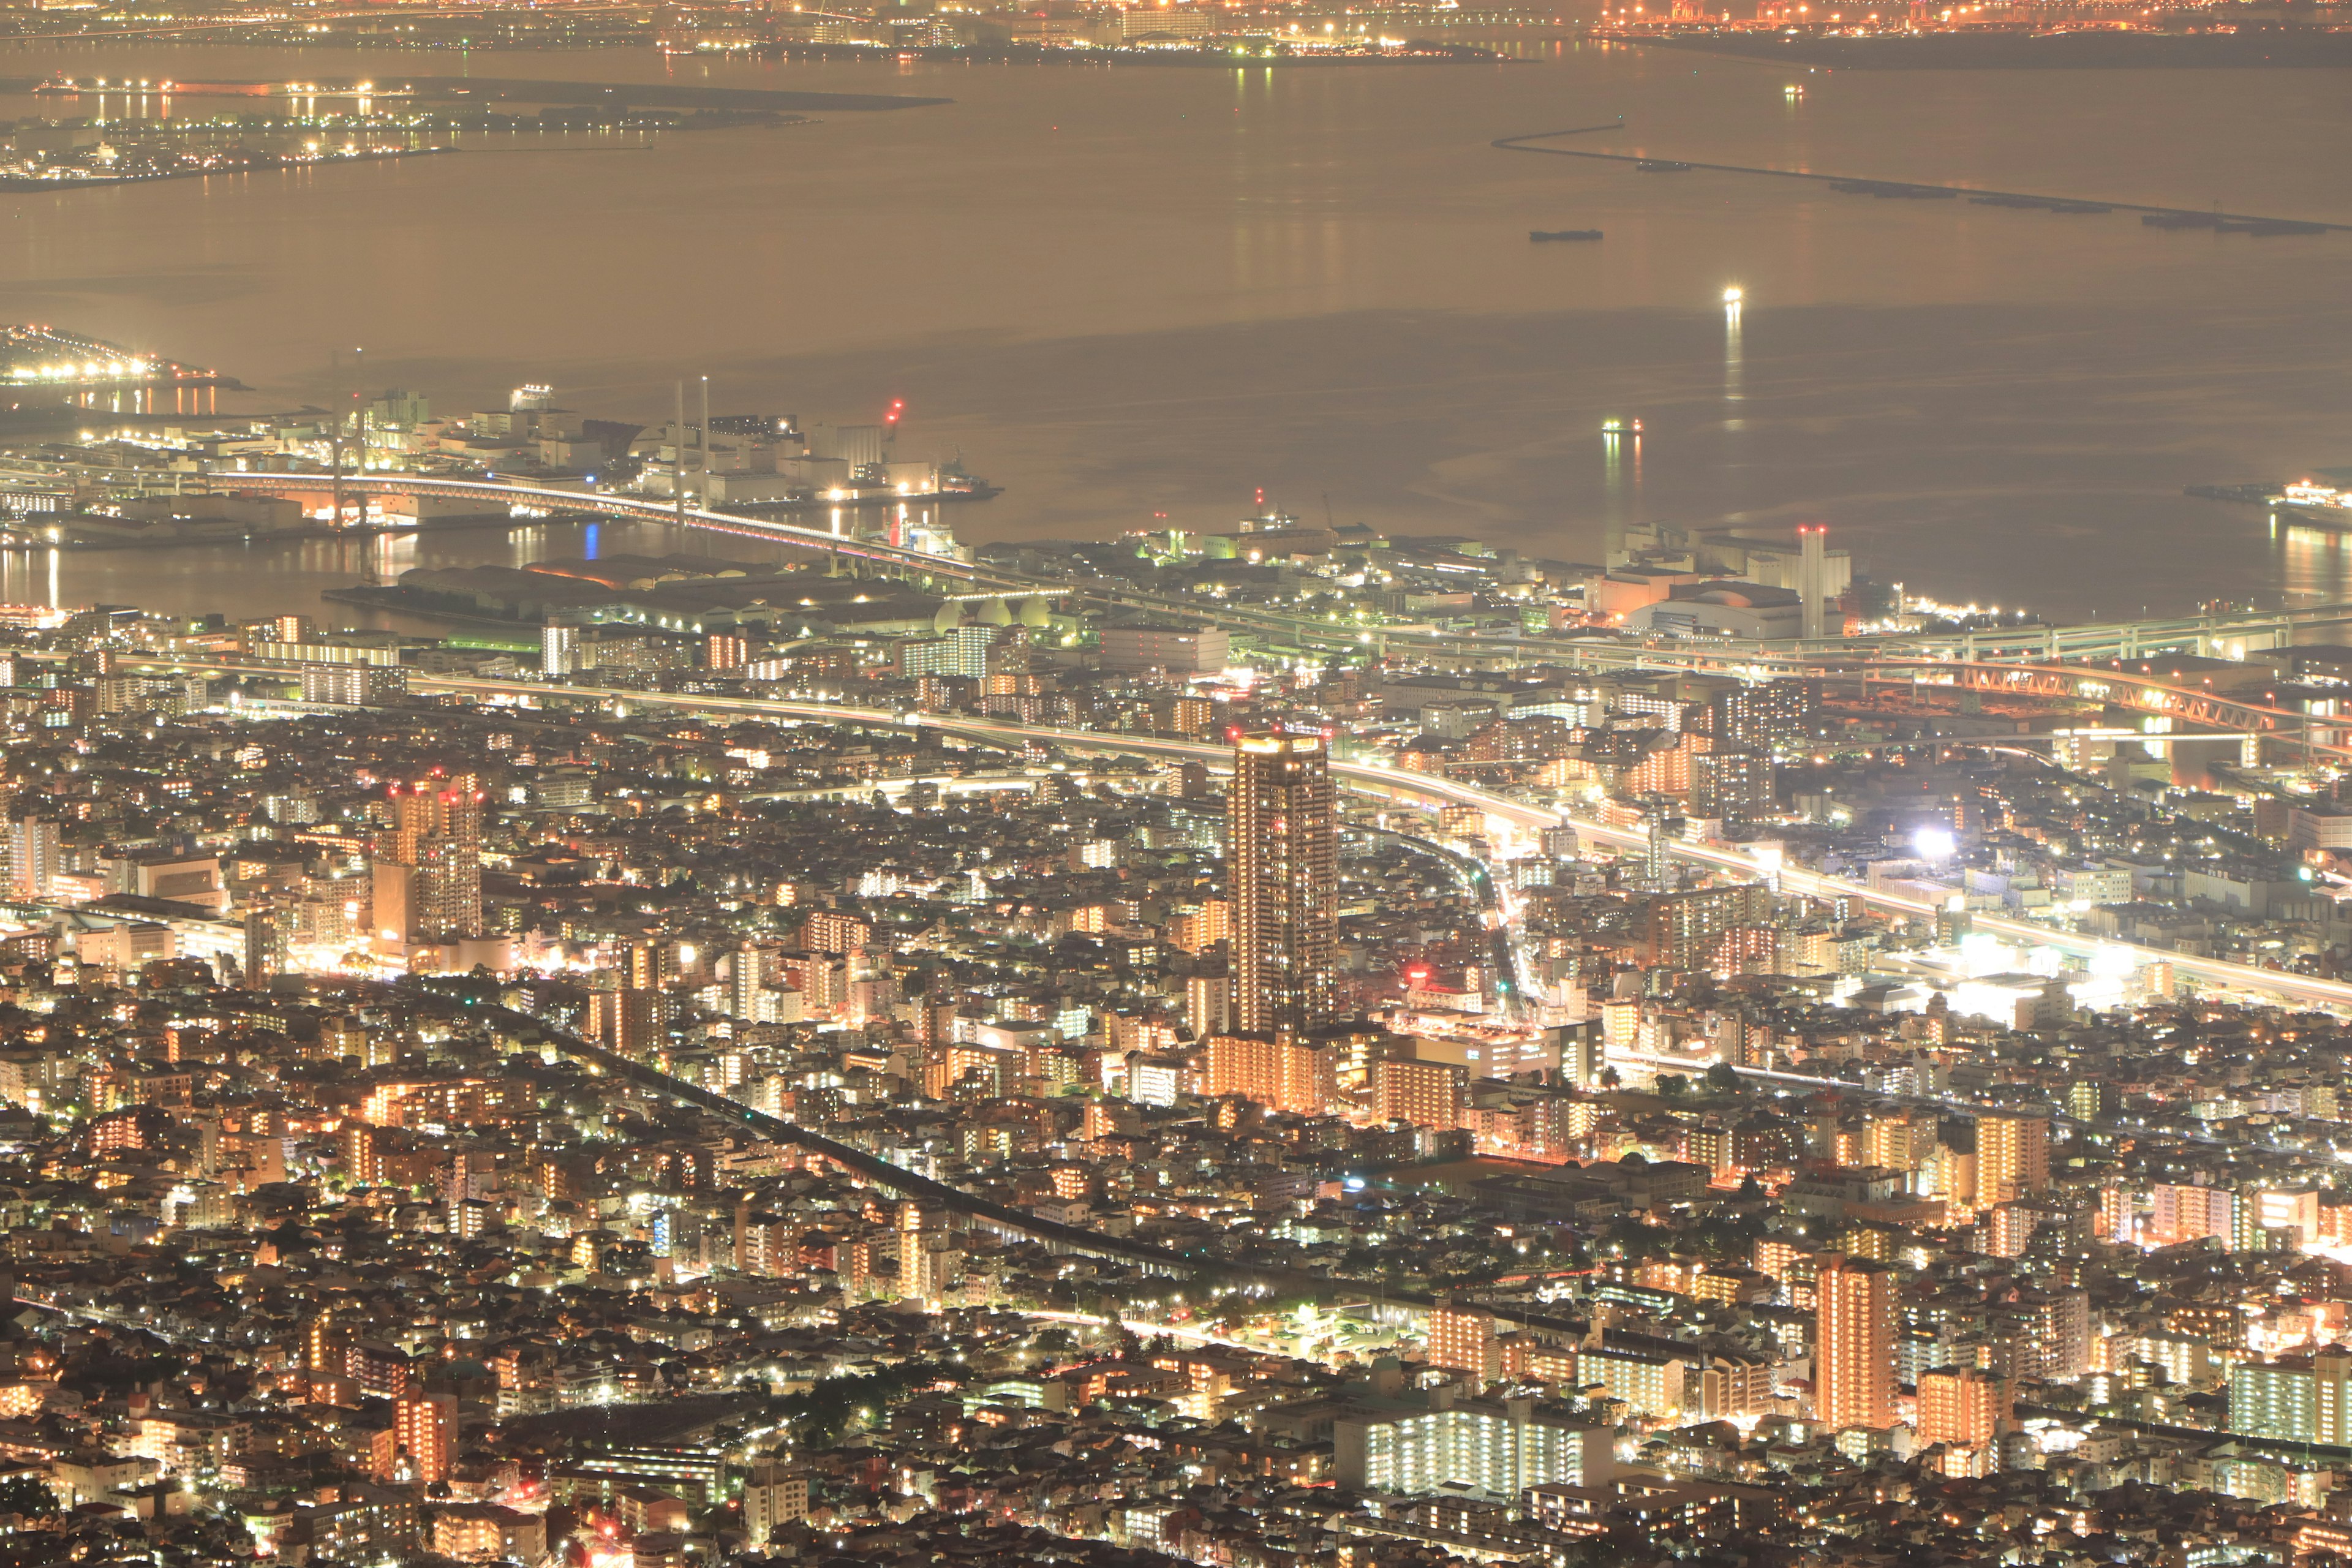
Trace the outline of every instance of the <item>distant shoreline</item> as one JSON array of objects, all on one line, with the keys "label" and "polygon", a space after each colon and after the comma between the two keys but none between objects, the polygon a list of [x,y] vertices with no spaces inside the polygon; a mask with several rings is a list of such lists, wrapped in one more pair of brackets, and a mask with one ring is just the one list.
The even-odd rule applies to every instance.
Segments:
[{"label": "distant shoreline", "polygon": [[1846,69],[2352,68],[2352,30],[2282,29],[2228,34],[2158,34],[2093,31],[2046,34],[2010,33],[1961,33],[1867,37],[1820,37],[1733,30],[1610,36],[1606,41]]},{"label": "distant shoreline", "polygon": [[[1443,65],[1517,65],[1533,62],[1483,47],[1425,37],[1412,40],[1419,48],[1348,52],[1236,52],[1234,43],[1206,39],[1194,47],[1060,47],[1013,43],[908,47],[764,40],[740,51],[740,58],[871,62],[917,58],[932,63],[1052,65],[1075,67],[1136,66],[1213,68]],[[845,94],[677,87],[664,84],[542,82],[527,79],[421,78],[413,81],[543,92],[550,88],[627,88],[637,102],[661,104],[651,93],[735,95],[764,100],[762,106],[847,111],[891,110],[952,103],[953,100],[907,95]],[[393,44],[369,36],[255,37],[206,26],[186,31],[0,36],[0,43],[139,43],[276,48],[394,49],[408,53],[445,52],[458,47],[437,42]],[[464,47],[468,54],[544,53],[646,48],[643,38],[613,38],[593,43],[554,47],[533,41],[473,41]],[[30,92],[39,79],[0,79],[0,92]],[[1545,28],[1546,37],[1573,36],[1561,28]],[[538,101],[604,101],[600,100],[556,100],[541,96]]]},{"label": "distant shoreline", "polygon": [[[764,110],[828,110],[838,111],[884,110],[950,104],[952,99],[922,96],[844,93],[611,81],[422,76],[380,80],[388,96],[404,96],[419,102],[478,104],[497,100],[545,105]],[[34,95],[55,78],[0,78],[0,94]],[[183,96],[226,96],[217,89],[229,87],[273,88],[278,84],[261,81],[211,82]],[[255,94],[252,101],[272,102],[296,96],[276,91]],[[98,95],[54,90],[39,95],[59,99]]]},{"label": "distant shoreline", "polygon": [[172,169],[147,173],[85,178],[53,179],[20,176],[0,176],[0,194],[59,193],[104,190],[169,180],[222,177],[312,169],[453,153],[459,149],[444,146],[383,150],[309,160],[274,159],[229,167]]},{"label": "distant shoreline", "polygon": [[415,77],[402,81],[419,100],[482,101],[494,99],[553,105],[607,105],[615,107],[737,109],[779,110],[881,111],[951,104],[952,99],[913,95],[863,94],[622,82],[535,80],[528,79]]}]

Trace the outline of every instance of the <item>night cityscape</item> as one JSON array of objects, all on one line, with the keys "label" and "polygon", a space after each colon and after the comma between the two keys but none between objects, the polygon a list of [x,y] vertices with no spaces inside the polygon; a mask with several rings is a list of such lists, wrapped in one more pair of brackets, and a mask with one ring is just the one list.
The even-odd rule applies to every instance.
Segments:
[{"label": "night cityscape", "polygon": [[2340,1568],[2352,1563],[2352,16],[2332,5],[1263,4],[507,5],[64,0],[0,7],[0,1564],[302,1568]]}]

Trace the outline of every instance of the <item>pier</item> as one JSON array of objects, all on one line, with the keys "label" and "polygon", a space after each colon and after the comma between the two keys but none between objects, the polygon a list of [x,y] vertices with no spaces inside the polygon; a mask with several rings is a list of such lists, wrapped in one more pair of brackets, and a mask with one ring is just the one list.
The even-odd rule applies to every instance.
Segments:
[{"label": "pier", "polygon": [[2137,214],[2167,221],[2147,225],[2158,228],[2210,229],[2261,236],[2352,232],[2352,224],[2325,223],[2258,215],[2188,209],[2096,199],[2002,191],[1969,186],[1871,179],[1851,175],[1668,159],[1654,154],[1618,153],[1536,144],[1598,131],[1623,129],[1620,124],[1580,128],[1497,139],[1489,144],[1498,150],[1618,163],[1654,170],[1724,173],[1810,182],[1852,194],[1914,199],[1975,198],[1971,205],[2034,209],[2064,214],[2091,214],[2106,211]]}]

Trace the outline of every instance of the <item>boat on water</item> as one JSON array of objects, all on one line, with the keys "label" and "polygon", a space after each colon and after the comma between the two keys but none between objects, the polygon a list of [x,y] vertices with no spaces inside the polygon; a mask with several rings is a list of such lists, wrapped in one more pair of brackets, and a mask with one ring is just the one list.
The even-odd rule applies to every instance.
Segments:
[{"label": "boat on water", "polygon": [[1694,166],[1690,163],[1663,159],[1642,159],[1637,161],[1634,166],[1637,172],[1663,173],[1675,172],[1690,172]]},{"label": "boat on water", "polygon": [[1579,229],[1553,231],[1530,230],[1529,238],[1532,242],[1583,242],[1599,241],[1603,238],[1603,231],[1599,229]]},{"label": "boat on water", "polygon": [[2352,491],[2305,481],[2284,486],[2273,504],[2275,514],[2293,522],[2342,531],[2352,531]]}]

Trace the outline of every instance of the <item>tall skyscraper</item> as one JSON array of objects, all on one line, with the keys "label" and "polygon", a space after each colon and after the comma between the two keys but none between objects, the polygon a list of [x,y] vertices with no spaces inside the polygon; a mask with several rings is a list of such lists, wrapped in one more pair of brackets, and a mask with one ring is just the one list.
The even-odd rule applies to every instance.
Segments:
[{"label": "tall skyscraper", "polygon": [[28,818],[8,823],[5,842],[9,890],[18,900],[41,901],[50,898],[52,879],[64,868],[59,826],[54,822]]},{"label": "tall skyscraper", "polygon": [[1984,1208],[2048,1188],[2048,1118],[2040,1115],[2018,1113],[1986,1114],[1977,1118],[1977,1205]]},{"label": "tall skyscraper", "polygon": [[1233,907],[1232,1004],[1237,1033],[1267,1035],[1282,1030],[1303,1032],[1328,1019],[1334,1008],[1338,878],[1335,795],[1325,742],[1318,736],[1272,734],[1244,737],[1237,744],[1228,805],[1227,868]]},{"label": "tall skyscraper", "polygon": [[266,988],[271,977],[284,972],[288,955],[287,921],[283,912],[272,903],[258,902],[249,909],[245,921],[244,982],[247,988]]},{"label": "tall skyscraper", "polygon": [[1829,1253],[1820,1262],[1816,1279],[1817,1336],[1814,1373],[1814,1398],[1817,1418],[1832,1430],[1853,1426],[1885,1427],[1895,1419],[1896,1383],[1894,1335],[1896,1318],[1895,1273],[1885,1264]]},{"label": "tall skyscraper", "polygon": [[552,677],[572,675],[576,669],[580,637],[578,627],[551,622],[542,628],[541,666],[543,674]]},{"label": "tall skyscraper", "polygon": [[373,861],[373,901],[375,924],[385,941],[402,942],[478,935],[482,931],[481,871],[482,794],[473,774],[395,792],[390,799],[394,826],[378,836]]}]

